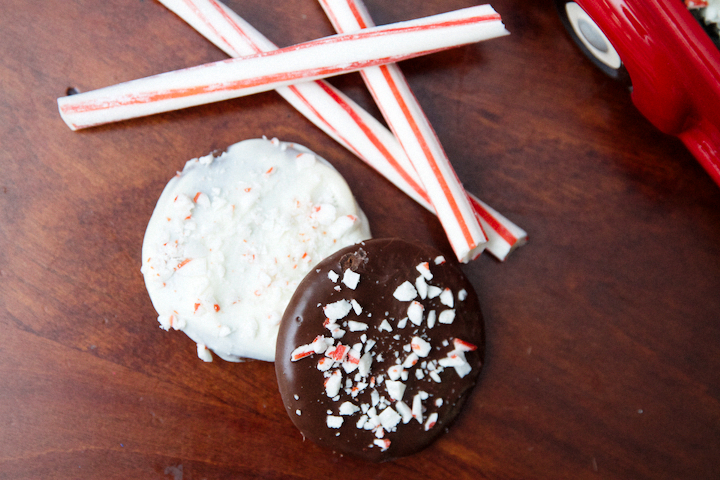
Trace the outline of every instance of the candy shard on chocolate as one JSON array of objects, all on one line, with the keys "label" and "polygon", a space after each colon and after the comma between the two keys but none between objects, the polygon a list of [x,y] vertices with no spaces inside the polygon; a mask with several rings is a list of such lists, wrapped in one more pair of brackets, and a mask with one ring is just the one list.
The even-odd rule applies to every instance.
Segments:
[{"label": "candy shard on chocolate", "polygon": [[[143,243],[142,272],[161,327],[183,331],[198,344],[197,353],[203,361],[212,361],[211,351],[228,362],[249,358],[274,361],[277,331],[284,309],[298,284],[317,262],[339,249],[370,237],[367,221],[343,178],[330,164],[300,145],[265,139],[251,139],[232,145],[227,150],[188,161],[183,169],[165,187],[148,225]],[[331,336],[338,339],[343,333],[339,326]],[[346,283],[354,283],[351,274]],[[336,282],[340,273],[334,273]]]},{"label": "candy shard on chocolate", "polygon": [[[430,247],[397,239],[367,240],[337,252],[319,263],[301,282],[286,309],[278,336],[275,364],[280,392],[289,416],[305,437],[336,452],[355,455],[374,462],[385,461],[419,452],[442,434],[458,414],[480,373],[484,351],[483,323],[477,296],[472,286],[455,262],[436,260],[442,256]],[[318,338],[328,338],[327,306],[359,304],[363,309],[343,308],[341,318],[331,321],[345,333],[325,351],[319,354],[309,347]],[[339,290],[327,273],[333,271],[342,277],[348,269],[357,275],[356,289],[344,287]],[[422,280],[437,290],[432,298],[419,296],[415,286],[419,270]],[[314,352],[297,358],[297,352]]]}]

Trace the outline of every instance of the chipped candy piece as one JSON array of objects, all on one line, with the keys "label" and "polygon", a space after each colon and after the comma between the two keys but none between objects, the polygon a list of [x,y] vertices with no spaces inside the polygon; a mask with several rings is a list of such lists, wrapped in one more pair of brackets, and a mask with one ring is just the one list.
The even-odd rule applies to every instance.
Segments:
[{"label": "chipped candy piece", "polygon": [[454,340],[453,338],[453,344],[455,348],[456,349],[460,351],[466,352],[473,351],[477,349],[477,346],[463,340],[459,338],[455,338]]},{"label": "chipped candy piece", "polygon": [[354,290],[357,286],[360,280],[360,275],[350,269],[346,269],[343,276],[342,282],[349,288]]},{"label": "chipped candy piece", "polygon": [[407,318],[415,325],[419,326],[422,322],[424,309],[424,306],[421,302],[414,301],[408,306],[407,313]]},{"label": "chipped candy piece", "polygon": [[336,416],[328,415],[326,419],[326,423],[328,427],[329,428],[338,429],[342,426],[343,422],[343,418],[339,416]]},{"label": "chipped candy piece", "polygon": [[373,444],[381,448],[382,453],[383,452],[389,449],[390,445],[391,445],[391,441],[387,439],[373,439]]},{"label": "chipped candy piece", "polygon": [[453,309],[446,309],[448,310],[444,310],[439,314],[438,318],[438,322],[442,324],[452,324],[455,318],[455,310]]},{"label": "chipped candy piece", "polygon": [[352,415],[357,412],[360,411],[360,407],[349,401],[345,401],[347,402],[342,403],[339,408],[339,414],[347,416],[348,415]]},{"label": "chipped candy piece", "polygon": [[425,280],[425,277],[421,275],[416,279],[415,283],[415,287],[419,296],[423,300],[427,298],[428,290],[428,286]]},{"label": "chipped candy piece", "polygon": [[349,322],[348,320],[348,328],[350,332],[364,331],[368,329],[368,325],[367,323],[350,320]]},{"label": "chipped candy piece", "polygon": [[396,411],[401,415],[403,423],[406,424],[413,418],[412,411],[409,406],[402,401],[398,401],[395,405]]},{"label": "chipped candy piece", "polygon": [[378,415],[383,429],[390,432],[395,431],[396,426],[402,421],[402,416],[395,411],[392,407],[387,407]]},{"label": "chipped candy piece", "polygon": [[427,295],[429,299],[433,299],[437,297],[442,294],[442,289],[438,287],[433,285],[429,285],[428,287],[428,291]]},{"label": "chipped candy piece", "polygon": [[430,270],[429,266],[429,262],[422,262],[415,267],[425,280],[432,280],[433,276]]},{"label": "chipped candy piece", "polygon": [[428,416],[427,420],[424,425],[424,429],[427,431],[434,427],[437,423],[438,415],[435,411]]},{"label": "chipped candy piece", "polygon": [[323,311],[326,317],[332,321],[338,320],[344,318],[349,313],[352,308],[351,303],[347,300],[339,300],[339,301],[329,304],[323,307]]},{"label": "chipped candy piece", "polygon": [[454,298],[452,292],[449,288],[445,288],[439,296],[441,303],[451,308],[454,306]]},{"label": "chipped candy piece", "polygon": [[405,281],[397,287],[393,293],[393,295],[397,300],[402,301],[411,301],[417,297],[417,292],[413,284],[408,281]]},{"label": "chipped candy piece", "polygon": [[333,398],[339,393],[341,386],[342,378],[342,374],[336,369],[324,382],[325,392],[328,397]]},{"label": "chipped candy piece", "polygon": [[387,369],[389,379],[392,380],[397,380],[401,378],[402,373],[404,369],[403,365],[394,365]]},{"label": "chipped candy piece", "polygon": [[428,328],[433,328],[437,319],[437,315],[435,310],[432,310],[428,313],[427,318],[427,324]]},{"label": "chipped candy piece", "polygon": [[354,299],[351,300],[351,305],[353,310],[356,315],[360,315],[362,312],[362,306]]},{"label": "chipped candy piece", "polygon": [[[419,360],[419,357],[417,353],[414,352],[409,355],[406,358],[402,365],[404,368],[408,369],[416,365]],[[411,343],[410,348],[412,351],[412,345]]]},{"label": "chipped candy piece", "polygon": [[412,338],[411,345],[412,351],[420,357],[427,357],[432,347],[430,343],[421,338],[416,336]]},{"label": "chipped candy piece", "polygon": [[406,386],[403,382],[394,380],[387,380],[384,382],[388,393],[393,400],[398,401],[402,400],[404,393],[406,389]]}]

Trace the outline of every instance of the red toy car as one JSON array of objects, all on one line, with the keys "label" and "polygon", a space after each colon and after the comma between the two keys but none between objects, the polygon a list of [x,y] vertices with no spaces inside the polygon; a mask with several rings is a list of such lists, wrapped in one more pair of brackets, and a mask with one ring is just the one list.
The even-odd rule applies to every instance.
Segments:
[{"label": "red toy car", "polygon": [[613,78],[627,81],[631,84],[632,100],[641,113],[663,132],[679,137],[720,187],[720,55],[717,19],[720,0],[634,0],[556,0],[559,14],[572,38],[595,64]]}]

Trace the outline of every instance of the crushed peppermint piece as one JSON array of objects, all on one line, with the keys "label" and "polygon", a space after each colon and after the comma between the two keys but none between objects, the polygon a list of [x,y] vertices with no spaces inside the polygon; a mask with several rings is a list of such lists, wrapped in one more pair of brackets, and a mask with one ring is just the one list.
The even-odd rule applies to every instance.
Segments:
[{"label": "crushed peppermint piece", "polygon": [[338,362],[344,361],[350,349],[347,345],[342,345],[344,344],[340,343],[336,346],[330,346],[325,352],[325,356],[329,357]]},{"label": "crushed peppermint piece", "polygon": [[406,424],[413,418],[412,411],[410,407],[402,401],[398,401],[395,405],[396,411],[401,415],[403,423]]},{"label": "crushed peppermint piece", "polygon": [[412,338],[411,345],[412,351],[420,357],[426,357],[429,353],[431,351],[431,347],[430,343],[420,337],[417,336]]},{"label": "crushed peppermint piece", "polygon": [[323,311],[326,317],[332,321],[341,319],[345,317],[350,311],[352,307],[349,301],[343,299],[330,304],[328,304],[323,307]]},{"label": "crushed peppermint piece", "polygon": [[449,288],[445,288],[439,296],[441,303],[451,308],[454,306],[454,298],[452,292]]},{"label": "crushed peppermint piece", "polygon": [[390,432],[395,431],[396,426],[402,421],[402,416],[395,411],[392,407],[387,407],[378,415],[383,429]]},{"label": "crushed peppermint piece", "polygon": [[411,301],[417,297],[417,292],[414,286],[408,281],[404,281],[401,285],[397,287],[393,294],[396,299],[400,301]]},{"label": "crushed peppermint piece", "polygon": [[438,415],[435,411],[429,415],[427,420],[424,426],[425,431],[427,431],[434,427],[437,423]]},{"label": "crushed peppermint piece", "polygon": [[372,363],[372,352],[366,352],[360,359],[358,366],[358,371],[362,377],[367,377],[370,372],[371,367]]},{"label": "crushed peppermint piece", "polygon": [[367,330],[368,326],[368,324],[367,323],[350,320],[349,322],[348,320],[348,329],[352,332],[363,331]]},{"label": "crushed peppermint piece", "polygon": [[341,387],[342,379],[342,375],[339,370],[335,370],[325,381],[325,385],[326,393],[328,397],[333,398],[339,393]]},{"label": "crushed peppermint piece", "polygon": [[439,360],[439,365],[446,367],[454,367],[459,377],[462,378],[468,374],[473,369],[467,361],[463,351],[456,349],[448,353],[447,357]]},{"label": "crushed peppermint piece", "polygon": [[343,418],[340,416],[327,415],[326,422],[328,428],[332,428],[337,429],[341,427],[343,423]]},{"label": "crushed peppermint piece", "polygon": [[427,296],[429,299],[433,299],[437,297],[442,293],[442,289],[439,287],[433,285],[429,285],[428,287],[428,291]]},{"label": "crushed peppermint piece", "polygon": [[297,413],[295,414],[299,416],[301,415],[301,411],[300,409],[296,409],[295,413]]},{"label": "crushed peppermint piece", "polygon": [[[408,369],[414,366],[418,362],[419,358],[417,354],[415,353],[411,353],[405,360],[402,365],[404,368]],[[411,350],[412,348],[412,343],[411,345]]]},{"label": "crushed peppermint piece", "polygon": [[397,380],[402,377],[401,376],[404,369],[402,365],[394,365],[387,369],[388,375],[388,377],[392,380]]},{"label": "crushed peppermint piece", "polygon": [[428,262],[422,262],[416,266],[417,271],[427,280],[431,280],[433,278],[433,274],[430,271]]},{"label": "crushed peppermint piece", "polygon": [[425,308],[420,302],[414,301],[408,306],[407,314],[410,321],[415,325],[419,326],[422,322],[424,309]]},{"label": "crushed peppermint piece", "polygon": [[444,324],[452,324],[454,320],[455,316],[455,310],[453,309],[449,309],[441,312],[438,317],[438,322]]},{"label": "crushed peppermint piece", "polygon": [[435,325],[437,317],[436,310],[432,310],[428,313],[427,318],[427,324],[428,328],[432,329]]},{"label": "crushed peppermint piece", "polygon": [[460,301],[464,301],[467,297],[468,294],[467,291],[468,290],[462,289],[458,292],[458,300]]},{"label": "crushed peppermint piece", "polygon": [[373,441],[374,445],[375,445],[381,448],[381,452],[386,450],[390,447],[391,441],[387,439],[376,439]]},{"label": "crushed peppermint piece", "polygon": [[402,382],[394,380],[385,380],[385,386],[390,396],[393,400],[398,401],[402,400],[406,387],[406,385]]},{"label": "crushed peppermint piece", "polygon": [[427,298],[428,290],[428,286],[426,282],[424,277],[421,275],[419,276],[418,276],[415,282],[415,287],[421,299],[425,299]]},{"label": "crushed peppermint piece", "polygon": [[440,407],[442,406],[444,402],[442,398],[437,398],[435,402],[436,407]]},{"label": "crushed peppermint piece", "polygon": [[356,272],[349,269],[346,269],[343,275],[342,281],[349,289],[355,290],[359,283],[360,279],[360,275]]},{"label": "crushed peppermint piece", "polygon": [[333,283],[336,283],[338,281],[339,277],[339,275],[335,272],[331,270],[327,273],[328,277]]},{"label": "crushed peppermint piece", "polygon": [[475,351],[477,348],[477,346],[458,338],[454,338],[453,343],[456,349],[464,352]]},{"label": "crushed peppermint piece", "polygon": [[413,398],[412,407],[411,412],[412,410],[412,417],[415,418],[421,425],[423,422],[423,412],[422,399],[420,393],[417,393]]},{"label": "crushed peppermint piece", "polygon": [[324,353],[328,347],[334,343],[332,340],[322,336],[317,336],[313,342],[296,348],[291,354],[291,360],[296,361],[311,355],[314,353]]},{"label": "crushed peppermint piece", "polygon": [[381,331],[385,331],[390,332],[392,331],[392,327],[388,321],[386,320],[388,319],[384,319],[378,327],[378,330]]},{"label": "crushed peppermint piece", "polygon": [[407,325],[408,318],[406,317],[405,317],[400,320],[399,320],[397,324],[397,328],[402,329]]},{"label": "crushed peppermint piece", "polygon": [[352,415],[357,412],[360,411],[360,407],[359,407],[351,402],[347,401],[340,405],[339,410],[339,414],[342,415],[346,416],[348,415]]},{"label": "crushed peppermint piece", "polygon": [[323,372],[327,371],[333,367],[335,362],[331,358],[327,357],[323,357],[318,360],[317,367],[317,369]]},{"label": "crushed peppermint piece", "polygon": [[355,299],[351,299],[350,303],[351,303],[352,308],[356,315],[360,315],[362,312],[362,307]]},{"label": "crushed peppermint piece", "polygon": [[445,258],[443,256],[437,256],[434,261],[435,265],[440,265],[446,262]]}]

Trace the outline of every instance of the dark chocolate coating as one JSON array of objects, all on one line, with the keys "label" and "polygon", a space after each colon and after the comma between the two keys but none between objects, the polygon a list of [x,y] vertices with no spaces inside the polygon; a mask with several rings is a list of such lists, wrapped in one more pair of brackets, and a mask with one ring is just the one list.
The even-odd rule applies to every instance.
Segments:
[{"label": "dark chocolate coating", "polygon": [[[345,248],[324,260],[306,276],[297,289],[284,314],[278,337],[275,364],[279,388],[289,416],[306,438],[335,451],[359,456],[374,462],[384,461],[412,454],[426,447],[444,431],[460,411],[481,370],[484,351],[484,329],[477,296],[472,286],[457,264],[449,260],[437,266],[434,261],[441,254],[431,247],[396,239],[378,239]],[[357,371],[348,374],[340,367],[343,377],[343,385],[336,400],[329,398],[324,387],[325,376],[316,366],[324,354],[318,353],[291,362],[291,354],[297,347],[311,343],[319,335],[330,337],[330,331],[323,325],[326,320],[322,307],[342,299],[355,299],[364,310],[358,315],[353,311],[337,322],[346,333],[334,342],[351,346],[361,341],[362,334],[377,341],[371,351],[382,354],[382,358],[374,357],[369,376],[388,378],[387,369],[397,363],[396,351],[401,362],[410,354],[402,348],[416,335],[430,342],[432,348],[429,354],[408,371],[403,402],[411,407],[414,395],[421,390],[429,394],[423,405],[425,409],[423,424],[431,413],[438,412],[437,423],[428,430],[414,418],[407,423],[399,422],[394,431],[385,432],[384,438],[391,441],[386,451],[373,443],[377,438],[374,431],[358,428],[356,424],[363,411],[344,416],[341,428],[329,428],[326,422],[329,410],[335,417],[342,402],[351,401],[354,405],[371,404],[371,389],[370,385],[354,399],[345,389],[345,379],[354,379]],[[408,301],[399,301],[392,295],[397,287],[407,280],[413,283],[420,274],[415,266],[428,261],[433,277],[427,284],[450,289],[454,295],[455,318],[452,324],[437,323],[429,329],[426,317],[430,310],[441,311],[448,308],[438,299],[415,299],[425,306],[425,314],[420,327],[409,321],[404,328],[398,328],[398,321],[407,316]],[[478,347],[463,353],[472,370],[462,379],[451,365],[440,373],[441,382],[437,383],[423,369],[424,379],[416,378],[415,369],[421,369],[422,362],[443,359],[453,350],[455,337]],[[348,268],[361,275],[355,291],[341,283],[343,272]],[[346,326],[349,319],[369,324],[367,330],[353,332]],[[374,388],[397,410],[397,405],[390,397],[384,383],[377,383]],[[385,318],[393,328],[391,332],[377,330]],[[336,284],[327,277],[331,269],[340,276]],[[457,295],[462,289],[468,296],[460,302]],[[437,405],[437,398],[442,399],[442,405]]]}]

